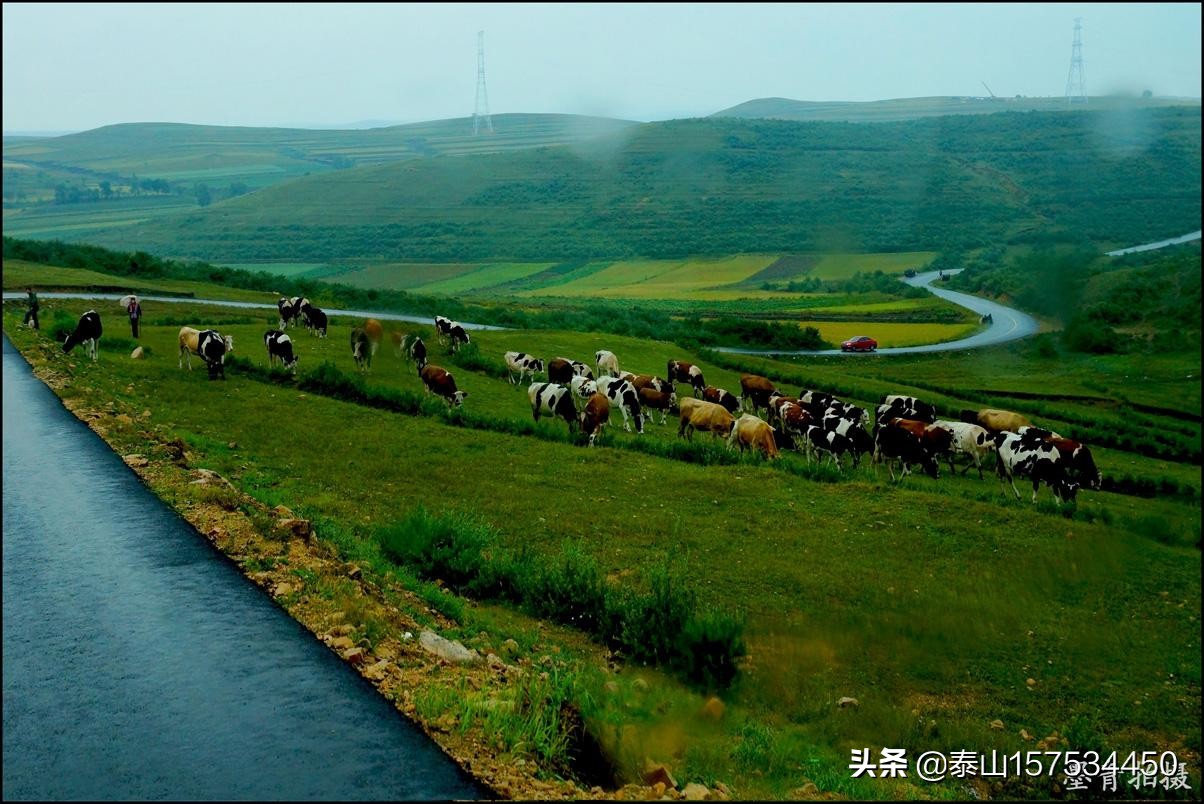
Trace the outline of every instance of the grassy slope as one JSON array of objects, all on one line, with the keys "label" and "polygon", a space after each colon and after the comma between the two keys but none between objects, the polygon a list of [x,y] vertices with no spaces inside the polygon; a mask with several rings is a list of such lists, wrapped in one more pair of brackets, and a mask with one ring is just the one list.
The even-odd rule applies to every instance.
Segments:
[{"label": "grassy slope", "polygon": [[971,239],[974,244],[1033,236],[1139,242],[1199,225],[1200,117],[1196,109],[1151,109],[1123,119],[1099,112],[963,116],[877,125],[710,119],[647,124],[573,147],[531,149],[459,159],[436,158],[332,172],[219,203],[173,219],[94,232],[92,242],[222,260],[318,261],[369,255],[383,259],[440,261],[650,257],[783,252],[910,251]]}]

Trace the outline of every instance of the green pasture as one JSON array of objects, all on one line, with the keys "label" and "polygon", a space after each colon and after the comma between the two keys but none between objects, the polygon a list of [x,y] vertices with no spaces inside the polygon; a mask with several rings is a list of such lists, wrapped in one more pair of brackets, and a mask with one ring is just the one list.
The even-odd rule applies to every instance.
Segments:
[{"label": "green pasture", "polygon": [[477,270],[420,286],[419,293],[442,295],[486,291],[495,286],[525,278],[541,272],[551,267],[555,263],[501,263],[482,266]]},{"label": "green pasture", "polygon": [[772,256],[742,256],[717,259],[619,261],[601,270],[571,282],[530,291],[521,295],[650,299],[706,299],[710,290],[719,294],[718,299],[753,297],[758,294],[743,290],[726,290],[722,286],[737,284],[760,271],[775,260]]},{"label": "green pasture", "polygon": [[295,277],[318,273],[330,268],[331,266],[325,263],[226,263],[223,267],[245,270],[254,272],[258,271],[281,275],[287,277]]},{"label": "green pasture", "polygon": [[367,289],[411,290],[427,284],[449,281],[459,276],[478,270],[481,266],[477,264],[449,263],[386,263],[372,265],[340,275],[337,281],[354,286]]},{"label": "green pasture", "polygon": [[[91,290],[95,292],[186,295],[222,300],[263,302],[275,305],[278,297],[265,293],[228,287],[197,281],[124,277],[83,269],[54,267],[17,260],[5,260],[3,268],[3,290],[8,291],[22,291],[31,286],[37,291],[54,290]],[[144,311],[156,302],[145,302]],[[162,306],[176,306],[176,303],[162,303]],[[42,305],[47,303],[45,299],[41,299]],[[115,311],[118,306],[112,301]]]},{"label": "green pasture", "polygon": [[[655,672],[647,699],[609,711],[624,730],[627,754],[669,752],[678,779],[723,780],[742,797],[785,798],[806,779],[853,798],[950,797],[960,789],[852,781],[847,770],[849,746],[886,745],[918,750],[1026,750],[1020,729],[1040,737],[1056,730],[1078,746],[1124,750],[1200,745],[1200,572],[1198,503],[1084,492],[1069,517],[1047,500],[1036,506],[1003,493],[993,476],[913,477],[898,485],[868,466],[810,479],[789,469],[803,460],[792,453],[773,466],[752,457],[736,465],[695,465],[615,447],[636,439],[675,440],[675,425],[648,424],[643,437],[623,432],[619,415],[593,450],[555,440],[564,422],[545,422],[529,437],[455,427],[436,418],[390,414],[232,373],[224,383],[176,367],[176,324],[144,328],[150,359],[130,361],[128,339],[102,339],[100,364],[56,358],[75,377],[73,395],[128,403],[185,438],[199,465],[216,470],[270,504],[284,503],[306,517],[336,520],[364,541],[420,504],[435,513],[470,512],[497,527],[508,545],[549,555],[567,540],[579,545],[615,578],[671,555],[704,603],[746,613],[750,656],[719,724],[695,719],[702,699]],[[506,349],[592,361],[594,349],[611,348],[623,369],[663,374],[666,360],[679,357],[700,364],[709,383],[738,389],[738,375],[669,344],[580,332],[473,332],[480,355],[499,364]],[[805,370],[873,391],[923,386],[941,362],[874,360],[806,365],[761,361],[784,370]],[[453,372],[471,410],[504,420],[531,416],[524,388],[456,365],[430,338],[431,361]],[[347,337],[352,320],[334,320],[328,340],[294,332],[302,372],[325,360],[354,373]],[[414,367],[393,355],[387,338],[368,373],[369,384],[421,392]],[[222,324],[242,356],[267,364],[261,338],[275,316],[264,310],[261,322]],[[5,330],[26,350],[39,336],[19,327],[20,304],[6,305]],[[184,308],[175,314],[247,320],[261,314]],[[78,315],[84,303],[54,303],[42,315]],[[953,391],[972,393],[977,377],[966,373]],[[855,710],[836,708],[835,699],[848,695],[861,701]],[[1035,359],[1022,354],[1001,362],[1014,369]],[[321,433],[320,451],[301,434]],[[911,384],[879,376],[899,371]]]}]

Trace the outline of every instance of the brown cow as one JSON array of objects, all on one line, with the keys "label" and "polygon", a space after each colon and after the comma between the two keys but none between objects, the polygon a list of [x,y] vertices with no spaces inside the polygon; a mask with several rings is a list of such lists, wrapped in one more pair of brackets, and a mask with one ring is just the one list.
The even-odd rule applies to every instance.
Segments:
[{"label": "brown cow", "polygon": [[789,397],[780,395],[776,393],[770,397],[767,417],[771,422],[780,421],[780,412],[783,407],[787,405],[791,405],[801,407],[798,397]]},{"label": "brown cow", "polygon": [[693,364],[684,361],[670,360],[667,364],[667,375],[670,383],[683,382],[688,383],[692,386],[694,398],[699,398],[706,385],[701,369]]},{"label": "brown cow", "polygon": [[742,374],[740,380],[742,389],[741,396],[742,407],[746,399],[751,401],[754,414],[761,408],[769,408],[769,398],[778,391],[773,383],[767,378],[758,375],[748,374]]},{"label": "brown cow", "polygon": [[660,410],[662,414],[662,426],[667,420],[667,414],[677,407],[677,396],[675,392],[666,392],[657,390],[651,387],[646,386],[638,389],[639,402],[643,408],[650,410]]},{"label": "brown cow", "polygon": [[717,404],[691,398],[682,398],[679,403],[680,424],[678,437],[684,436],[691,441],[695,429],[713,433],[713,437],[728,436],[735,419],[725,408]]},{"label": "brown cow", "polygon": [[1032,426],[1031,421],[1021,414],[1010,411],[995,409],[984,409],[976,412],[972,410],[963,410],[960,417],[962,421],[979,425],[992,434],[1004,431],[1018,432],[1021,427]]},{"label": "brown cow", "polygon": [[675,393],[675,388],[671,382],[655,376],[656,375],[641,374],[643,375],[632,375],[621,378],[628,380],[635,387],[637,391],[643,388],[648,387],[654,390],[667,393],[671,392]]},{"label": "brown cow", "polygon": [[374,356],[383,338],[383,328],[380,321],[370,318],[365,323],[363,329],[369,341],[371,348],[371,354]]},{"label": "brown cow", "polygon": [[703,400],[721,405],[731,413],[736,413],[740,408],[740,403],[738,398],[726,390],[712,386],[708,386],[703,390],[702,397]]},{"label": "brown cow", "polygon": [[584,409],[580,415],[580,422],[582,430],[589,438],[588,446],[593,446],[596,436],[600,433],[601,429],[609,420],[610,403],[606,396],[600,393],[594,393],[587,402]]},{"label": "brown cow", "polygon": [[916,420],[894,418],[889,420],[890,424],[906,430],[916,437],[927,451],[935,457],[950,454],[953,448],[954,435],[952,431],[945,427]]},{"label": "brown cow", "polygon": [[426,393],[433,393],[445,399],[449,406],[460,406],[468,393],[463,391],[458,391],[453,376],[443,368],[432,364],[428,364],[420,371],[420,376],[425,387]]},{"label": "brown cow", "polygon": [[742,453],[747,449],[760,449],[768,459],[774,459],[780,456],[774,436],[775,429],[762,419],[750,414],[745,414],[734,422],[727,442],[729,450],[738,445]]}]

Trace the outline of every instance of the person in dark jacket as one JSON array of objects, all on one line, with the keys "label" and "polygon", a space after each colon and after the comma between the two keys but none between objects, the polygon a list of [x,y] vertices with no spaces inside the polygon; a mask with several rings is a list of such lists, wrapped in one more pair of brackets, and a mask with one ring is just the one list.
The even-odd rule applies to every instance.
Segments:
[{"label": "person in dark jacket", "polygon": [[139,335],[139,325],[142,312],[139,300],[135,295],[131,300],[127,307],[130,323],[132,335],[133,339],[138,339]]},{"label": "person in dark jacket", "polygon": [[27,287],[28,301],[28,309],[24,319],[24,323],[32,326],[33,329],[40,329],[38,318],[39,304],[36,294],[31,287]]}]

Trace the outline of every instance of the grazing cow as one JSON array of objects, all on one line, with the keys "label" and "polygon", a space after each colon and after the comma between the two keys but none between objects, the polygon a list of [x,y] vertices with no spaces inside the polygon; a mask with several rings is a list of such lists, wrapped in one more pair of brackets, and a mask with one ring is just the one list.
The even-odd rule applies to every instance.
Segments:
[{"label": "grazing cow", "polygon": [[875,458],[885,458],[893,482],[895,479],[892,461],[898,459],[902,464],[902,470],[898,480],[902,480],[910,471],[911,464],[919,464],[925,472],[935,479],[939,478],[939,467],[936,460],[924,446],[920,439],[906,428],[898,424],[899,419],[888,419],[877,427],[874,438],[875,444]]},{"label": "grazing cow", "polygon": [[416,334],[407,334],[401,340],[399,348],[400,354],[407,360],[415,363],[419,372],[427,365],[427,351],[425,345],[420,337]]},{"label": "grazing cow", "polygon": [[370,370],[373,351],[371,341],[364,329],[358,327],[351,330],[350,337],[350,345],[353,357],[359,370],[364,371]]},{"label": "grazing cow", "polygon": [[612,352],[605,350],[600,350],[595,353],[595,360],[598,376],[602,376],[604,372],[608,375],[614,377],[620,377],[620,372],[617,358]]},{"label": "grazing cow", "polygon": [[363,329],[370,343],[371,349],[371,356],[374,356],[379,346],[383,339],[383,328],[381,322],[373,318],[369,318],[365,323]]},{"label": "grazing cow", "polygon": [[469,393],[457,390],[453,375],[441,367],[432,364],[428,364],[422,368],[419,375],[424,385],[426,393],[433,393],[443,398],[449,407],[460,406]]},{"label": "grazing cow", "polygon": [[1002,490],[1006,495],[1005,478],[1010,482],[1018,500],[1021,496],[1015,485],[1014,477],[1018,474],[1030,478],[1033,484],[1033,502],[1036,503],[1040,483],[1045,482],[1059,502],[1069,502],[1074,500],[1079,484],[1067,477],[1068,462],[1054,444],[1043,442],[1025,442],[1019,434],[1010,432],[999,432],[993,437],[998,457],[996,466]]},{"label": "grazing cow", "polygon": [[445,317],[435,316],[436,336],[440,343],[450,346],[451,353],[455,353],[461,344],[467,344],[470,339],[467,332],[462,325]]},{"label": "grazing cow", "polygon": [[529,386],[528,393],[532,408],[533,419],[537,422],[542,414],[547,414],[560,417],[567,422],[570,432],[578,424],[578,420],[575,406],[573,402],[571,390],[563,385],[550,382],[546,383],[533,383]]},{"label": "grazing cow", "polygon": [[724,389],[718,388],[714,386],[706,386],[703,391],[701,398],[706,401],[721,405],[733,415],[740,409],[740,403],[739,398]]},{"label": "grazing cow", "polygon": [[993,435],[1002,431],[1018,432],[1021,427],[1031,426],[1032,422],[1026,417],[1016,412],[996,409],[983,409],[978,411],[970,410],[962,410],[959,417],[962,421],[980,425]]},{"label": "grazing cow", "polygon": [[939,420],[935,426],[943,427],[951,431],[953,435],[952,450],[949,454],[950,472],[954,473],[953,453],[968,455],[970,459],[962,471],[962,475],[967,473],[971,465],[978,468],[980,479],[984,478],[981,466],[982,458],[995,450],[994,441],[986,429],[976,424]]},{"label": "grazing cow", "polygon": [[308,303],[302,311],[303,322],[309,331],[321,338],[327,337],[328,321],[327,314],[319,308]]},{"label": "grazing cow", "polygon": [[66,338],[62,346],[63,352],[68,354],[76,345],[84,344],[86,353],[95,363],[98,359],[98,345],[102,332],[102,325],[98,313],[94,310],[88,310],[80,317],[74,330]]},{"label": "grazing cow", "polygon": [[295,373],[298,359],[293,353],[291,337],[278,330],[270,330],[264,333],[264,341],[268,354],[269,367],[273,366],[278,358],[283,367]]},{"label": "grazing cow", "polygon": [[905,429],[917,438],[926,451],[936,459],[943,455],[952,456],[953,446],[953,434],[951,430],[937,425],[910,419],[897,418],[889,420],[897,426]]},{"label": "grazing cow", "polygon": [[[512,351],[507,351],[504,356],[508,371],[508,378],[512,384],[516,384],[524,379],[525,375],[529,372],[533,381],[535,373],[541,373],[545,371],[544,361],[524,353]],[[514,375],[516,371],[518,375],[517,382]]]},{"label": "grazing cow", "polygon": [[621,376],[619,378],[629,380],[637,390],[647,387],[663,393],[675,393],[676,391],[674,384],[667,380],[652,375],[644,374],[642,375]]},{"label": "grazing cow", "polygon": [[819,425],[822,429],[836,433],[849,441],[854,458],[854,466],[859,465],[861,455],[873,452],[874,448],[874,442],[872,437],[864,428],[860,420],[840,417],[828,416],[820,420]]},{"label": "grazing cow", "polygon": [[1018,432],[1024,444],[1047,442],[1056,447],[1065,463],[1068,476],[1078,483],[1079,487],[1098,491],[1102,485],[1102,479],[1089,449],[1080,442],[1063,437],[1051,431],[1034,427],[1021,427]]},{"label": "grazing cow", "polygon": [[601,377],[596,380],[597,391],[607,396],[613,406],[617,407],[623,414],[625,431],[631,432],[629,416],[634,419],[636,432],[643,435],[643,417],[639,394],[631,383],[615,377]]},{"label": "grazing cow", "polygon": [[[675,392],[664,392],[647,386],[638,389],[637,392],[640,403],[645,408],[652,411],[659,410],[662,414],[661,425],[665,424],[667,420],[667,413],[675,411],[678,407],[677,396]],[[652,419],[651,412],[647,418]]]},{"label": "grazing cow", "polygon": [[437,338],[443,340],[449,336],[451,331],[452,326],[455,322],[445,317],[439,316],[435,316],[434,320],[435,324]]},{"label": "grazing cow", "polygon": [[295,297],[291,299],[282,296],[278,301],[279,321],[278,328],[283,332],[291,322],[293,323],[301,311],[301,302],[304,301],[301,297]]},{"label": "grazing cow", "polygon": [[213,362],[216,361],[223,366],[222,374],[224,378],[224,355],[234,350],[233,336],[222,336],[215,330],[199,331],[190,327],[182,327],[178,335],[179,353],[178,366],[182,368],[186,357],[189,370],[191,370],[191,355],[196,354],[206,362],[212,378],[214,373]]},{"label": "grazing cow", "polygon": [[594,379],[593,373],[589,366],[581,362],[561,357],[556,357],[547,364],[548,377],[550,382],[568,385],[574,376],[581,376],[587,379]]},{"label": "grazing cow", "polygon": [[470,337],[468,333],[460,323],[453,323],[448,336],[450,341],[451,352],[454,353],[458,351],[460,347],[470,342]]},{"label": "grazing cow", "polygon": [[775,392],[770,396],[767,411],[767,420],[773,423],[779,422],[780,418],[779,414],[782,408],[789,405],[797,406],[801,407],[798,399],[794,397],[788,397]]},{"label": "grazing cow", "polygon": [[679,406],[680,423],[678,437],[684,436],[691,441],[695,430],[711,432],[713,437],[728,436],[735,421],[733,414],[718,404],[688,397],[680,400]]},{"label": "grazing cow", "polygon": [[743,414],[740,418],[734,421],[727,442],[728,448],[731,449],[738,445],[742,453],[747,449],[760,449],[768,459],[775,459],[780,455],[774,437],[775,429],[762,419],[750,414]]},{"label": "grazing cow", "polygon": [[568,384],[572,392],[575,402],[578,400],[587,400],[598,391],[597,385],[595,381],[586,377],[577,375],[572,377]]},{"label": "grazing cow", "polygon": [[[878,419],[889,418],[901,418],[925,422],[930,424],[936,421],[936,411],[935,407],[914,397],[899,395],[883,395],[879,409]],[[884,416],[882,412],[884,407],[888,409],[889,416]]]},{"label": "grazing cow", "polygon": [[403,357],[403,348],[407,335],[399,330],[390,330],[390,339],[392,343],[395,356],[400,359]]},{"label": "grazing cow", "polygon": [[741,397],[742,409],[746,400],[751,403],[754,414],[761,408],[768,408],[770,397],[777,393],[777,389],[769,379],[758,375],[748,374],[742,374],[740,378],[741,386]]},{"label": "grazing cow", "polygon": [[858,406],[843,402],[837,399],[832,399],[825,410],[821,413],[821,418],[839,418],[854,421],[863,426],[869,425],[870,421],[868,413],[865,409]]},{"label": "grazing cow", "polygon": [[822,418],[824,413],[836,399],[833,395],[825,392],[815,391],[807,389],[800,389],[798,396],[800,404],[810,412],[817,420]]},{"label": "grazing cow", "polygon": [[850,438],[836,431],[813,425],[807,428],[805,436],[809,449],[817,453],[822,452],[827,453],[839,471],[841,469],[840,465],[839,456],[843,454],[852,454],[855,466],[859,463],[860,454]]},{"label": "grazing cow", "polygon": [[579,419],[582,430],[588,437],[588,446],[593,446],[596,437],[600,432],[602,427],[609,422],[610,403],[605,395],[595,392],[589,398]]},{"label": "grazing cow", "polygon": [[690,363],[678,360],[670,360],[667,364],[667,375],[670,383],[683,382],[690,384],[693,390],[693,396],[699,399],[706,385],[701,369]]}]

